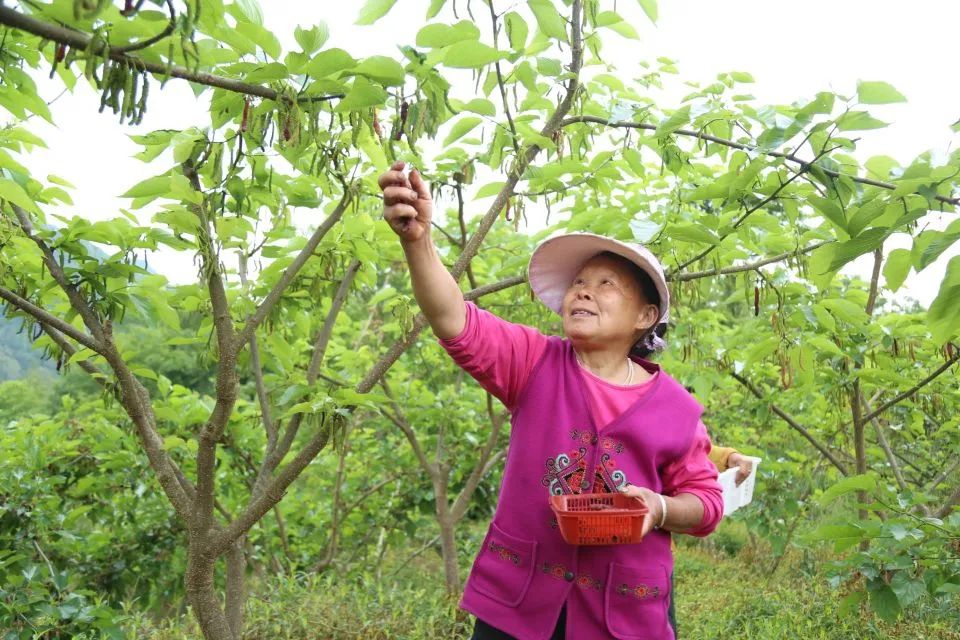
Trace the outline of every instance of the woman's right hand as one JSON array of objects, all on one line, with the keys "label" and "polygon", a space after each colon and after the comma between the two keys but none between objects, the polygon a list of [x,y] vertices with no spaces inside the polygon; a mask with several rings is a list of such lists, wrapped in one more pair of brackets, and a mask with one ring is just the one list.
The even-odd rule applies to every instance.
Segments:
[{"label": "woman's right hand", "polygon": [[424,237],[429,237],[433,206],[432,198],[426,184],[416,169],[411,170],[408,179],[403,172],[405,163],[397,160],[390,169],[379,176],[378,182],[384,197],[384,218],[396,234],[400,237],[401,241],[409,243],[417,241]]}]

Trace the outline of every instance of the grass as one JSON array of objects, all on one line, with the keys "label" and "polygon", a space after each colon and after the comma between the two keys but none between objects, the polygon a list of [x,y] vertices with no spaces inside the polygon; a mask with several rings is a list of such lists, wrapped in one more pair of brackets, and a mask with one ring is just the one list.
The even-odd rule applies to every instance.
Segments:
[{"label": "grass", "polygon": [[[797,551],[783,560],[774,576],[768,575],[773,561],[763,549],[750,545],[729,545],[730,531],[721,531],[714,542],[685,540],[676,555],[676,590],[679,636],[682,640],[803,638],[807,640],[960,640],[960,608],[957,601],[935,603],[925,598],[895,624],[886,624],[864,609],[842,617],[839,612],[840,593],[829,587],[827,579],[818,569],[823,560]],[[383,568],[383,576],[340,577],[334,574],[297,579],[275,579],[266,584],[254,585],[248,608],[244,638],[248,640],[320,638],[334,640],[439,640],[469,638],[472,621],[456,608],[456,600],[443,594],[441,566],[439,556],[422,556],[412,563],[400,556]],[[182,640],[200,637],[192,620],[169,621],[158,626],[138,617],[130,631],[132,636],[166,640]]]}]

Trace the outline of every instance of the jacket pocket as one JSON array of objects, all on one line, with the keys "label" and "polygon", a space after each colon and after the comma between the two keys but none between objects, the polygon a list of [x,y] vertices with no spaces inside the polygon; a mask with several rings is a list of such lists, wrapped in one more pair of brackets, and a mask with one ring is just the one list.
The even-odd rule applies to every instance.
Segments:
[{"label": "jacket pocket", "polygon": [[669,578],[665,569],[659,566],[642,568],[632,568],[612,562],[609,567],[605,596],[605,620],[608,630],[614,638],[621,640],[674,640],[674,634],[668,619],[668,608],[671,595]]},{"label": "jacket pocket", "polygon": [[476,559],[470,579],[471,585],[475,590],[496,601],[507,606],[515,607],[520,604],[528,588],[533,575],[537,543],[512,536],[498,527],[495,523],[491,523],[482,548]]}]

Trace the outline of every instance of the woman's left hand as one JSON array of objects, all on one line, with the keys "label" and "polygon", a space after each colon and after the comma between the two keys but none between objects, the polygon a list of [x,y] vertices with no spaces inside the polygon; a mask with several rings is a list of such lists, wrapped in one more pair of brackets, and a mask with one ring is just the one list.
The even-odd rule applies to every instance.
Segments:
[{"label": "woman's left hand", "polygon": [[622,494],[632,497],[638,497],[644,502],[648,509],[648,514],[643,523],[642,532],[644,537],[657,525],[659,525],[663,516],[661,500],[655,492],[649,489],[628,484],[620,490]]},{"label": "woman's left hand", "polygon": [[738,469],[735,480],[736,487],[738,486],[752,473],[753,461],[739,452],[735,452],[730,454],[727,460],[727,469],[736,468]]}]

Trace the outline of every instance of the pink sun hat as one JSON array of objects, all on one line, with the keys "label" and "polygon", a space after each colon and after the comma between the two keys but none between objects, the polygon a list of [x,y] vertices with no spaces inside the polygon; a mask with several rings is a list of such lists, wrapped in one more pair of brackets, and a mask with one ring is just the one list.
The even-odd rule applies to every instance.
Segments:
[{"label": "pink sun hat", "polygon": [[550,238],[541,242],[531,255],[528,268],[528,279],[533,293],[549,308],[560,315],[565,293],[582,267],[590,258],[607,251],[623,257],[635,264],[650,276],[660,296],[658,323],[667,322],[669,307],[669,292],[661,263],[647,248],[639,244],[623,242],[591,233],[571,233]]}]

